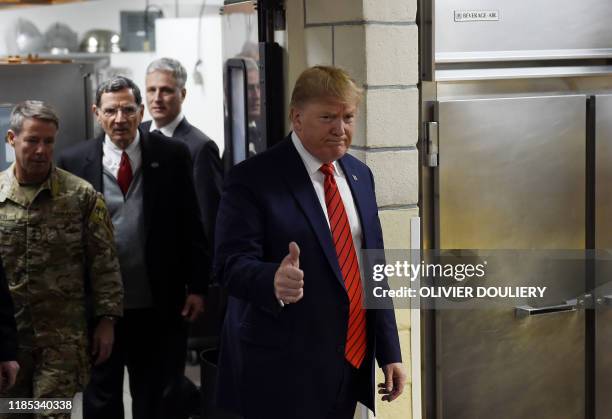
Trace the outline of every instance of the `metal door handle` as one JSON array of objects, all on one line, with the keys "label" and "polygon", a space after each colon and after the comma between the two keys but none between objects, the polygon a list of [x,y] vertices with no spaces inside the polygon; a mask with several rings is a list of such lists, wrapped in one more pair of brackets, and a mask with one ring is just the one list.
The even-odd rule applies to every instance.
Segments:
[{"label": "metal door handle", "polygon": [[535,307],[528,305],[526,305],[515,307],[515,313],[516,317],[520,319],[525,318],[530,316],[548,314],[562,312],[572,311],[576,311],[580,303],[578,299],[573,299],[567,301],[563,304],[541,307]]},{"label": "metal door handle", "polygon": [[596,302],[600,305],[612,306],[612,295],[604,295],[606,296],[597,297]]}]

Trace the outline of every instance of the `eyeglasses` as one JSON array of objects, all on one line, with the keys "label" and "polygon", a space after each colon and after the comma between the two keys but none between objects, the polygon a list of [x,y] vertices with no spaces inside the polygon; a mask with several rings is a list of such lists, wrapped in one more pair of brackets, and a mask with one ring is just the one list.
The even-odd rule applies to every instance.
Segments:
[{"label": "eyeglasses", "polygon": [[120,111],[123,116],[130,118],[135,117],[140,107],[134,106],[123,106],[125,107],[113,108],[105,108],[101,109],[102,115],[107,118],[111,118],[116,116]]}]

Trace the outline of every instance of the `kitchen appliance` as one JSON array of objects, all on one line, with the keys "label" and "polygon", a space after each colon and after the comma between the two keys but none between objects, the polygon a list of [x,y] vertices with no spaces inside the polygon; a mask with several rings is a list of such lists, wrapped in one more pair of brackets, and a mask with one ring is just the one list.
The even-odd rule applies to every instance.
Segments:
[{"label": "kitchen appliance", "polygon": [[5,40],[8,54],[26,54],[35,53],[43,51],[45,44],[45,40],[36,25],[28,19],[19,18],[5,27]]},{"label": "kitchen appliance", "polygon": [[[555,278],[558,291],[576,298],[542,306],[460,310],[424,310],[422,314],[422,363],[423,413],[425,418],[547,418],[596,419],[612,418],[612,353],[612,322],[609,251],[612,246],[612,45],[612,3],[599,0],[533,0],[527,3],[507,0],[419,0],[421,125],[419,144],[420,158],[420,201],[423,249],[473,249],[473,254],[510,249],[527,253],[532,249],[550,253],[526,268],[520,259],[507,257],[507,275],[498,275],[493,281],[510,287],[524,282],[528,271],[541,273],[530,278],[532,286]],[[577,264],[571,273],[557,261],[569,251]]]},{"label": "kitchen appliance", "polygon": [[[11,110],[14,105],[25,100],[41,100],[46,102],[54,108],[58,114],[60,127],[56,138],[55,155],[63,149],[71,145],[87,139],[93,136],[93,125],[91,109],[93,98],[91,79],[94,69],[92,63],[77,63],[65,60],[36,59],[32,57],[28,59],[11,59],[11,64],[7,61],[0,61],[0,135],[5,136]],[[11,147],[6,144],[0,150],[0,170],[6,169],[14,160],[14,155]]]},{"label": "kitchen appliance", "polygon": [[76,52],[78,49],[78,35],[67,25],[62,23],[56,22],[49,27],[45,33],[45,49],[52,54],[58,55],[61,54],[67,54],[71,52]]},{"label": "kitchen appliance", "polygon": [[120,38],[119,34],[113,31],[101,29],[93,29],[86,32],[81,40],[80,49],[82,52],[93,53],[116,53],[121,51],[120,44]]}]

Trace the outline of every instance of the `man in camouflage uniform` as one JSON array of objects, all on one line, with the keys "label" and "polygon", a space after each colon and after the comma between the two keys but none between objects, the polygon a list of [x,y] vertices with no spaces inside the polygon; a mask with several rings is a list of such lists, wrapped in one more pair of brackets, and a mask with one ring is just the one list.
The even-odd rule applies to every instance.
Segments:
[{"label": "man in camouflage uniform", "polygon": [[[104,362],[110,355],[114,337],[114,319],[122,314],[123,291],[110,218],[102,196],[87,182],[52,165],[54,140],[58,129],[58,119],[54,111],[42,102],[27,101],[17,105],[12,112],[7,139],[15,150],[15,163],[0,175],[0,250],[14,304],[20,345],[16,359],[21,367],[15,386],[0,397],[72,398],[76,392],[81,391],[87,382],[89,366],[85,302],[85,283],[88,278],[94,314],[98,320],[93,336],[91,348],[96,363]],[[71,415],[48,412],[35,417],[67,418]]]}]

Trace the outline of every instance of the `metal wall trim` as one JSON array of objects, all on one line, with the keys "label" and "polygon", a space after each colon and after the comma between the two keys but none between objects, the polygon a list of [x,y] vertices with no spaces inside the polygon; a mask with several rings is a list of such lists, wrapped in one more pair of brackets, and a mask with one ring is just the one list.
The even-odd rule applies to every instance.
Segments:
[{"label": "metal wall trim", "polygon": [[575,77],[576,76],[591,76],[612,75],[612,65],[599,65],[597,66],[566,66],[544,67],[528,67],[463,69],[437,69],[435,72],[435,81],[483,80],[524,79],[531,78]]},{"label": "metal wall trim", "polygon": [[589,59],[612,58],[612,48],[606,48],[602,49],[566,49],[544,50],[508,51],[457,52],[437,53],[435,56],[436,63],[457,63],[480,62],[501,61],[505,62],[514,61],[548,60],[569,59]]}]

